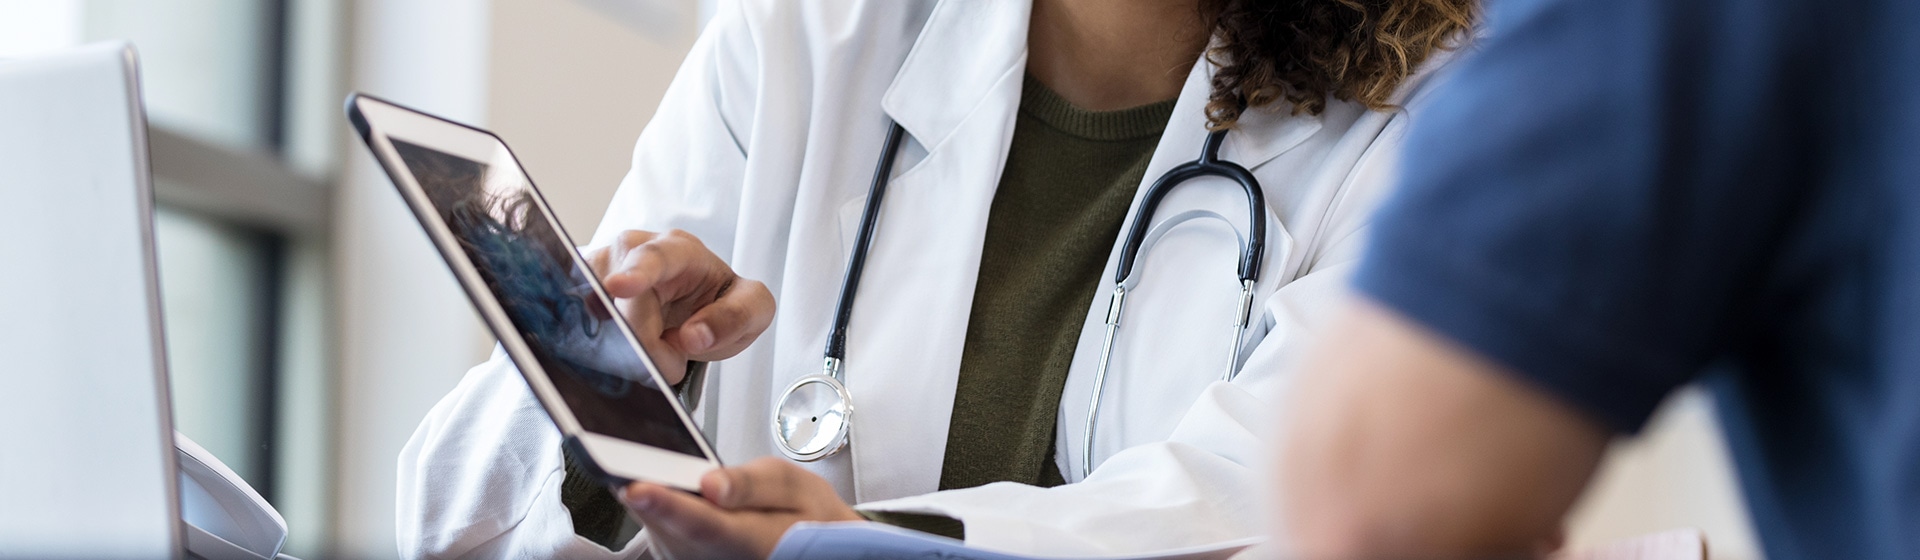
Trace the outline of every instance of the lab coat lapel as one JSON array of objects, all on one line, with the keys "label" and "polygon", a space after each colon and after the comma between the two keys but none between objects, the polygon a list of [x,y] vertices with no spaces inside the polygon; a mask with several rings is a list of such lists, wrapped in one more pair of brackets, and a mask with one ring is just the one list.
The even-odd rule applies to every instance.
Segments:
[{"label": "lab coat lapel", "polygon": [[941,472],[953,400],[989,210],[1011,138],[1024,70],[1029,3],[1021,0],[946,1],[937,5],[882,101],[888,115],[903,126],[926,155],[918,162],[905,161],[888,189],[851,322],[846,380],[856,401],[851,443],[858,501],[883,500],[935,491]]},{"label": "lab coat lapel", "polygon": [[[1294,115],[1286,108],[1255,108],[1244,111],[1235,129],[1230,132],[1222,150],[1222,158],[1239,164],[1253,171],[1311,137],[1322,128],[1322,119],[1320,115]],[[1196,140],[1192,154],[1186,156],[1189,160],[1198,155],[1198,144]],[[1204,116],[1193,117],[1204,126]]]},{"label": "lab coat lapel", "polygon": [[[1201,146],[1209,132],[1206,128],[1205,109],[1211,90],[1211,80],[1214,68],[1203,58],[1194,65],[1184,84],[1174,112],[1150,162],[1127,218],[1130,224],[1148,185],[1175,166],[1194,160],[1199,154]],[[1262,165],[1313,136],[1323,125],[1319,115],[1293,115],[1286,109],[1256,108],[1244,112],[1238,125],[1230,131],[1222,147],[1221,158],[1255,171]],[[1119,246],[1115,244],[1116,259]]]}]

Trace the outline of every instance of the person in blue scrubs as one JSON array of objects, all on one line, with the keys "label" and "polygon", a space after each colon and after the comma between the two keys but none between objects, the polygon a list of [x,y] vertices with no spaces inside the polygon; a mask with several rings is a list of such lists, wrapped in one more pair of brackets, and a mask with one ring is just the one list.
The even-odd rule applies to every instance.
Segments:
[{"label": "person in blue scrubs", "polygon": [[1713,389],[1758,533],[1768,558],[1920,559],[1920,73],[1920,4],[1909,0],[1515,0],[1492,3],[1492,32],[1416,125],[1407,144],[1400,191],[1382,210],[1357,286],[1361,296],[1326,340],[1289,411],[1279,486],[1285,512],[1312,512],[1282,521],[1303,557],[1451,557],[1531,554],[1550,541],[1614,435],[1638,432],[1658,403],[1682,384],[1701,382]]}]

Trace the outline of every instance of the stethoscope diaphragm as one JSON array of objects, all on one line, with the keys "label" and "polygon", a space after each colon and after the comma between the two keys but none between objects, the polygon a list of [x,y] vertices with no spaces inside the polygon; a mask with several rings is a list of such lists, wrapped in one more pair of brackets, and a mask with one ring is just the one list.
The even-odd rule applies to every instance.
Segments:
[{"label": "stethoscope diaphragm", "polygon": [[783,454],[798,461],[813,461],[831,455],[847,445],[853,409],[850,396],[844,384],[838,377],[838,360],[830,359],[825,372],[804,376],[789,385],[778,399],[772,426],[775,443]]},{"label": "stethoscope diaphragm", "polygon": [[849,260],[833,324],[828,337],[822,371],[799,378],[787,387],[775,404],[771,426],[776,446],[784,456],[797,461],[812,462],[833,455],[848,445],[853,407],[850,394],[844,383],[843,363],[852,307],[876,226],[879,212],[894,161],[905,136],[905,129],[896,122],[890,128],[880,160],[877,165],[852,256]]}]

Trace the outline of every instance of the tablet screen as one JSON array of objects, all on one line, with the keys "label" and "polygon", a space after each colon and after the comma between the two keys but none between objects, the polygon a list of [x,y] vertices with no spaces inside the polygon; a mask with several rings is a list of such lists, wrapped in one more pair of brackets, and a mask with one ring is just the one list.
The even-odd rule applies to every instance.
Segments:
[{"label": "tablet screen", "polygon": [[493,159],[506,169],[489,169],[491,165],[389,137],[394,148],[470,261],[584,430],[702,458],[703,452],[668,401],[671,397],[657,385],[639,353],[595,290],[592,271],[575,257],[574,249],[535,199],[537,195],[509,157]]}]

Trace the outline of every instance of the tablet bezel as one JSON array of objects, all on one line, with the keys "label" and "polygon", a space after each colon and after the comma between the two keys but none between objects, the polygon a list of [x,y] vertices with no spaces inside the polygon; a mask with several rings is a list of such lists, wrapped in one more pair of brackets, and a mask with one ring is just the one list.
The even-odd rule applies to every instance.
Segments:
[{"label": "tablet bezel", "polygon": [[[664,396],[705,457],[696,457],[584,429],[564,400],[468,256],[392,145],[390,137],[491,166],[508,161],[527,186],[540,213],[570,247],[577,247],[511,149],[495,133],[444,119],[357,92],[347,99],[347,112],[354,125],[483,318],[561,433],[567,438],[566,447],[574,453],[584,452],[588,470],[612,483],[644,480],[696,492],[703,474],[721,465],[701,431],[671,392]],[[639,343],[626,321],[612,321],[635,350],[657,387],[669,387],[652,358]],[[592,289],[606,309],[618,309],[597,278],[590,277]],[[592,269],[577,249],[568,252],[575,265]]]}]

